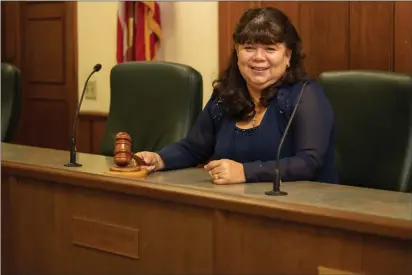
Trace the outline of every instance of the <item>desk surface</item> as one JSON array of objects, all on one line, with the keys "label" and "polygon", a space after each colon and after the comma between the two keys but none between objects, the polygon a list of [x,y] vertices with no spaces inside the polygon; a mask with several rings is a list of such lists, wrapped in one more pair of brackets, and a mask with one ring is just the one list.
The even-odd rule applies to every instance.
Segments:
[{"label": "desk surface", "polygon": [[[112,158],[103,156],[78,153],[78,161],[84,166],[76,168],[70,168],[63,166],[69,159],[69,152],[49,149],[2,143],[2,169],[7,169],[11,173],[22,170],[31,175],[61,183],[81,185],[118,192],[125,192],[138,195],[158,196],[170,200],[205,206],[209,206],[212,201],[215,207],[276,218],[359,231],[369,233],[412,239],[412,194],[313,182],[291,182],[282,184],[282,189],[288,192],[288,196],[274,197],[266,196],[264,192],[271,189],[271,183],[262,183],[227,185],[214,185],[205,171],[199,168],[195,168],[153,173],[143,178],[134,179],[117,176],[108,175],[104,173],[113,165]],[[165,193],[169,194],[166,198]]]}]

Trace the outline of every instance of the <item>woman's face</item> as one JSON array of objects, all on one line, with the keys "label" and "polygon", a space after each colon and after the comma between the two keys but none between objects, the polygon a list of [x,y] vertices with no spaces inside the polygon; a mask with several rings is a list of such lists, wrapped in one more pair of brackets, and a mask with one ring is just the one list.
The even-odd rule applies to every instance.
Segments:
[{"label": "woman's face", "polygon": [[291,51],[282,43],[274,45],[248,44],[236,46],[239,70],[246,81],[249,88],[261,90],[269,86],[274,83],[284,75],[289,66]]}]

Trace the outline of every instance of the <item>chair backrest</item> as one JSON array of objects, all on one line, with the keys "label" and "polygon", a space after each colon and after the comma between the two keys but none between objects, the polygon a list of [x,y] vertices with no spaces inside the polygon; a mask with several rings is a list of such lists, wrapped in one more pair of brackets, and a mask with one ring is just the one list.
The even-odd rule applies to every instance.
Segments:
[{"label": "chair backrest", "polygon": [[20,116],[21,108],[21,75],[20,70],[11,64],[7,63],[2,63],[1,66],[1,142],[11,142],[17,129]]},{"label": "chair backrest", "polygon": [[186,65],[167,62],[127,62],[113,66],[110,77],[111,98],[109,112],[106,124],[106,128],[102,143],[102,155],[113,156],[113,152],[116,132],[129,132],[132,139],[132,151],[136,152],[145,150],[156,151],[171,143],[176,142],[187,135],[202,110],[202,100],[203,96],[202,85],[202,77],[200,73],[191,67]]},{"label": "chair backrest", "polygon": [[361,71],[338,71],[322,73],[319,77],[319,81],[324,88],[325,92],[333,107],[336,119],[336,153],[340,179],[341,184],[380,189],[407,192],[412,191],[412,79],[409,75],[391,72],[375,71]]}]

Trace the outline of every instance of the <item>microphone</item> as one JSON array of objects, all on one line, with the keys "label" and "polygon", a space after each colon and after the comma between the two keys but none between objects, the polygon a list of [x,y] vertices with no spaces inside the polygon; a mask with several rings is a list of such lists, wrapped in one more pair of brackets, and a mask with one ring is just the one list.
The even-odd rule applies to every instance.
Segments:
[{"label": "microphone", "polygon": [[88,81],[93,74],[101,70],[102,66],[101,64],[96,64],[93,69],[93,70],[88,77],[84,85],[83,91],[81,97],[75,116],[75,121],[74,119],[72,134],[71,139],[70,154],[70,158],[69,163],[68,163],[63,166],[70,167],[79,167],[83,165],[76,162],[77,157],[76,142],[76,138],[77,122],[81,105],[83,100]]},{"label": "microphone", "polygon": [[272,190],[265,192],[266,195],[273,196],[282,196],[287,195],[287,192],[283,191],[280,190],[281,177],[280,176],[280,163],[279,165],[280,154],[283,144],[290,127],[302,97],[305,88],[308,83],[307,79],[303,85],[300,92],[295,106],[290,117],[287,125],[283,134],[279,145],[278,148],[275,167],[275,177],[273,182],[273,186]]}]

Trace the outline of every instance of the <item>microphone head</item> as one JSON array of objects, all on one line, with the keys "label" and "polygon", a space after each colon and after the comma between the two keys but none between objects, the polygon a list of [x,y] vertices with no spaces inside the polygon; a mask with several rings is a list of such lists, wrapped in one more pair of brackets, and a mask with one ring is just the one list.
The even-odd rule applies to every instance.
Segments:
[{"label": "microphone head", "polygon": [[102,65],[101,64],[97,64],[95,65],[93,70],[96,72],[100,71],[102,67]]}]

